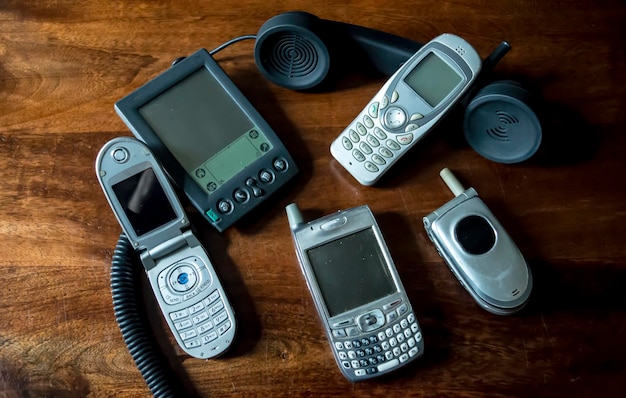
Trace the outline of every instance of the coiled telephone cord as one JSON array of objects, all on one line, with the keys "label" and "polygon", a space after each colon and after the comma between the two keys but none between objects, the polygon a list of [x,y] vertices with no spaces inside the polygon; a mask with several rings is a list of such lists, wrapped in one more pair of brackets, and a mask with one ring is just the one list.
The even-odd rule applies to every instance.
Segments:
[{"label": "coiled telephone cord", "polygon": [[154,397],[158,398],[177,397],[182,391],[174,377],[167,360],[159,348],[155,337],[150,333],[151,327],[145,313],[141,290],[138,286],[143,268],[127,237],[121,233],[114,251],[110,276],[110,280],[115,317],[125,342],[134,361]]}]

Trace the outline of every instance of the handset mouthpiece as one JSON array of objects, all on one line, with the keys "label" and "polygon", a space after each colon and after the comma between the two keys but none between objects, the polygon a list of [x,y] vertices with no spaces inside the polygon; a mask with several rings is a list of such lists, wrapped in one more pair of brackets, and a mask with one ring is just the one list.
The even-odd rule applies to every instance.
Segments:
[{"label": "handset mouthpiece", "polygon": [[455,176],[448,168],[445,168],[440,171],[440,176],[454,195],[458,196],[464,192],[465,190],[463,186]]}]

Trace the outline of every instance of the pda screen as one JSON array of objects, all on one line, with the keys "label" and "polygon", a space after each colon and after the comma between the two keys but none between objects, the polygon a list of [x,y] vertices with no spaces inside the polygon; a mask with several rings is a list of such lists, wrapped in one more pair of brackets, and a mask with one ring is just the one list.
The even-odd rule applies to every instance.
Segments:
[{"label": "pda screen", "polygon": [[154,172],[150,167],[112,186],[113,191],[123,209],[125,214],[137,236],[140,237],[176,219],[177,216]]},{"label": "pda screen", "polygon": [[206,68],[202,67],[139,108],[140,114],[190,176],[209,194],[214,191],[246,167],[273,148],[271,143],[261,130],[257,128],[228,93]]},{"label": "pda screen", "polygon": [[405,83],[429,104],[433,108],[437,106],[449,93],[453,91],[462,80],[462,76],[458,73],[436,54],[431,52],[422,59],[404,79]]},{"label": "pda screen", "polygon": [[397,291],[396,287],[387,264],[373,230],[369,228],[361,231],[308,250],[307,254],[315,275],[329,314],[332,317],[389,295]]}]

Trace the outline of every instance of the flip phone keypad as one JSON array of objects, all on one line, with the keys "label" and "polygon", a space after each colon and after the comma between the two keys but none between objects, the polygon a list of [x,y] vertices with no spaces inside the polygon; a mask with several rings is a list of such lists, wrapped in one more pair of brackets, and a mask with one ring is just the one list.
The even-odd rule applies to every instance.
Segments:
[{"label": "flip phone keypad", "polygon": [[210,343],[227,332],[232,326],[232,321],[228,313],[225,308],[225,304],[223,299],[220,295],[219,291],[214,290],[207,298],[181,310],[169,313],[171,319],[177,332],[187,348],[195,348]]}]

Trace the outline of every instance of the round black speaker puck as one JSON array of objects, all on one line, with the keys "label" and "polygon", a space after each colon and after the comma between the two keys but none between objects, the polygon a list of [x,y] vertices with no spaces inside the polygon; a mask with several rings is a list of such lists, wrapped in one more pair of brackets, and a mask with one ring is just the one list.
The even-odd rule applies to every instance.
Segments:
[{"label": "round black speaker puck", "polygon": [[464,122],[464,134],[469,145],[482,156],[496,162],[511,164],[520,162],[528,159],[538,150],[542,139],[542,130],[540,122],[532,107],[532,95],[516,81],[496,81],[481,89],[472,100],[465,111]]}]

